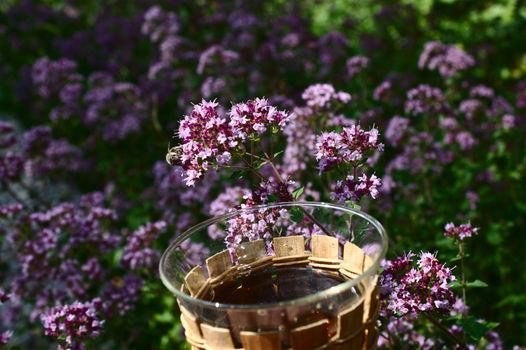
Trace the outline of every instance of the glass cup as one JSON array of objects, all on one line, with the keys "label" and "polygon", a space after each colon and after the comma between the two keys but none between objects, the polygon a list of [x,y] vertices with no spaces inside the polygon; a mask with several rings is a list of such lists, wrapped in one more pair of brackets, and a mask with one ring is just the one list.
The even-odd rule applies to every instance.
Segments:
[{"label": "glass cup", "polygon": [[238,210],[204,221],[177,237],[163,254],[160,263],[160,274],[163,284],[176,296],[181,312],[181,320],[188,343],[195,349],[246,349],[374,349],[378,335],[376,321],[379,309],[377,278],[380,261],[384,258],[387,248],[387,235],[381,224],[367,213],[333,204],[314,202],[271,203],[272,204]]}]

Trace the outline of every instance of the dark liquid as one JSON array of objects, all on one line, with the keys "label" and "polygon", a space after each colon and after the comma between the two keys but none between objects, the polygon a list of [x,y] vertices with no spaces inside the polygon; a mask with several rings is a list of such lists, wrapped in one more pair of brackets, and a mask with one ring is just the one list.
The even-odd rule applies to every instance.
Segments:
[{"label": "dark liquid", "polygon": [[215,288],[212,301],[227,304],[266,304],[291,300],[307,296],[322,291],[326,290],[343,282],[345,280],[339,276],[330,274],[309,268],[270,268],[266,270],[250,274],[225,283],[220,288]]}]

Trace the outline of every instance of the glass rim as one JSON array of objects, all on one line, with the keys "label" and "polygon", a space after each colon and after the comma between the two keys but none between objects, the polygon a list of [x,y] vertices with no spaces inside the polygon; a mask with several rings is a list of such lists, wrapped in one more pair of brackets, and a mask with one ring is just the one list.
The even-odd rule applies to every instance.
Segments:
[{"label": "glass rim", "polygon": [[[379,221],[370,215],[360,210],[348,208],[342,205],[323,202],[307,201],[298,201],[294,202],[278,202],[235,210],[222,215],[213,217],[191,227],[176,238],[172,242],[162,254],[159,264],[159,272],[161,280],[167,289],[174,293],[177,298],[192,304],[196,304],[202,307],[227,310],[238,309],[248,310],[252,309],[256,310],[291,306],[303,303],[313,303],[342,292],[358,285],[365,279],[373,275],[380,268],[380,263],[384,258],[386,254],[388,245],[388,239],[386,231]],[[381,243],[381,251],[373,261],[372,265],[357,277],[339,284],[330,288],[302,297],[280,302],[260,304],[230,304],[208,301],[193,297],[183,292],[174,286],[165,275],[163,271],[163,266],[165,261],[173,250],[195,233],[211,225],[231,218],[244,213],[254,211],[261,209],[268,209],[280,207],[298,207],[296,206],[306,207],[335,209],[340,210],[353,215],[357,215],[369,222],[373,225],[382,238]]]}]

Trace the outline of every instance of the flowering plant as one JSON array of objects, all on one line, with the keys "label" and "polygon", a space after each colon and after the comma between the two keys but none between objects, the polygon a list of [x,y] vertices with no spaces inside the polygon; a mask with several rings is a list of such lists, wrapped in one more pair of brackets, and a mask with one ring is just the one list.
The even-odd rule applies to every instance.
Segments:
[{"label": "flowering plant", "polygon": [[[161,1],[152,6],[150,1],[112,3],[26,0],[0,3],[1,61],[0,102],[0,348],[102,348],[171,349],[185,346],[173,297],[160,284],[154,270],[161,250],[178,234],[203,219],[236,208],[278,201],[319,200],[360,207],[379,219],[390,232],[390,255],[384,263],[382,324],[379,348],[454,348],[503,349],[505,344],[526,344],[523,251],[526,161],[524,140],[526,93],[523,42],[525,3],[478,1],[476,7],[459,1],[400,1],[396,0],[315,2],[309,1]],[[266,229],[284,213],[271,212],[232,223],[230,229],[211,227],[209,235],[233,248],[242,239],[265,238]],[[197,260],[209,253],[197,241],[184,248]],[[174,128],[177,140],[167,157],[173,167],[161,159]],[[292,229],[307,235],[314,233],[300,221]]]}]

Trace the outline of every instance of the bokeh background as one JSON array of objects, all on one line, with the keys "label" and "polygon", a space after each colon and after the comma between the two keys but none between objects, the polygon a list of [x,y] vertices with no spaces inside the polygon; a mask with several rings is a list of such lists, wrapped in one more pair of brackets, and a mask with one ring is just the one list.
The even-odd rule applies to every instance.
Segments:
[{"label": "bokeh background", "polygon": [[[201,99],[216,100],[223,105],[265,96],[273,104],[291,111],[306,105],[301,94],[312,84],[325,83],[352,95],[353,101],[337,112],[345,118],[378,128],[386,149],[370,167],[384,180],[379,198],[361,205],[384,224],[392,239],[389,258],[407,251],[432,251],[451,267],[457,266],[456,249],[443,234],[446,222],[471,222],[480,232],[467,243],[466,274],[469,280],[481,280],[468,290],[469,315],[492,322],[506,347],[526,343],[526,271],[524,267],[526,219],[526,77],[526,1],[517,0],[486,1],[435,0],[233,1],[59,0],[25,1],[4,0],[0,2],[0,294],[0,333],[6,338],[6,349],[55,348],[62,336],[43,333],[51,321],[44,318],[54,306],[98,299],[97,318],[105,321],[100,332],[97,325],[87,331],[87,349],[172,349],[185,346],[175,301],[161,285],[156,270],[157,257],[171,239],[196,222],[240,203],[243,188],[250,188],[252,179],[212,172],[194,187],[187,187],[181,177],[181,169],[167,166],[164,158],[180,119]],[[283,172],[313,191],[311,199],[331,200],[327,186],[301,165],[313,166],[312,157],[298,149],[302,133],[286,136],[280,145],[290,150],[282,160]],[[195,254],[203,253],[196,242]]]}]

